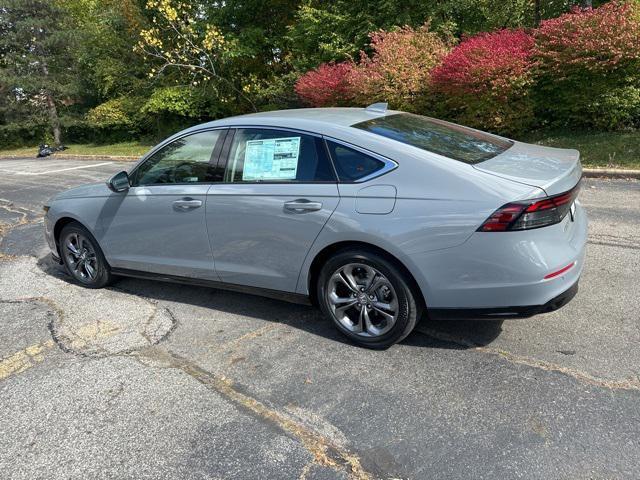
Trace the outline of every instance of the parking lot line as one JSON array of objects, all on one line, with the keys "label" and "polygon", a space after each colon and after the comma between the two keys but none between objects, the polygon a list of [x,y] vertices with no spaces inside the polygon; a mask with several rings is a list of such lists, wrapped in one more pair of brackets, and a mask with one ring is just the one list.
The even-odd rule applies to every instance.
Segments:
[{"label": "parking lot line", "polygon": [[42,362],[44,358],[43,353],[54,346],[53,340],[48,340],[41,343],[30,346],[23,349],[0,361],[0,381],[15,374],[20,373],[32,367],[36,364]]},{"label": "parking lot line", "polygon": [[98,164],[84,165],[60,169],[44,171],[45,172],[25,172],[23,171],[19,172],[15,172],[16,175],[24,175],[29,176],[40,175],[44,175],[74,170],[91,168],[108,165],[109,165],[115,162],[103,162]]}]

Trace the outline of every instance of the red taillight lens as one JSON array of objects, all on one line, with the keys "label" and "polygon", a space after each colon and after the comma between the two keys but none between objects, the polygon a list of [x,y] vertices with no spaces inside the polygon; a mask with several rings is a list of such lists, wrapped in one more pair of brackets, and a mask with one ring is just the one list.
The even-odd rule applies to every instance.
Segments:
[{"label": "red taillight lens", "polygon": [[538,228],[555,224],[561,222],[567,214],[578,195],[580,185],[578,184],[570,191],[546,198],[507,204],[497,210],[481,225],[478,231],[487,232],[524,230]]},{"label": "red taillight lens", "polygon": [[510,225],[518,218],[526,207],[525,205],[515,204],[507,204],[500,208],[489,217],[480,228],[479,231],[484,231],[488,232],[493,231],[504,231],[508,230]]}]

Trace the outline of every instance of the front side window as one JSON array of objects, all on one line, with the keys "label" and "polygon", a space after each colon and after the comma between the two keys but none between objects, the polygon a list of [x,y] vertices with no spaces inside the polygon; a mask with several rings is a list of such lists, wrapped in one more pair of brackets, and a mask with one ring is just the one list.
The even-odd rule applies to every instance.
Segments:
[{"label": "front side window", "polygon": [[209,183],[214,181],[212,167],[210,163],[213,151],[222,131],[216,130],[197,133],[183,137],[169,144],[154,154],[141,165],[134,174],[133,185],[138,186],[165,184]]},{"label": "front side window", "polygon": [[386,164],[382,161],[359,151],[331,141],[327,141],[327,145],[337,173],[338,177],[341,182],[354,182],[369,176],[385,168]]},{"label": "front side window", "polygon": [[253,128],[239,129],[235,132],[229,154],[225,176],[225,181],[237,183],[270,182],[280,183],[297,182],[335,182],[335,176],[325,150],[322,144],[322,140],[316,137],[291,131]]},{"label": "front side window", "polygon": [[402,113],[376,118],[352,125],[353,127],[364,130],[431,152],[459,161],[470,164],[475,164],[489,159],[503,152],[512,146],[513,142],[493,135],[450,123],[418,115]]}]

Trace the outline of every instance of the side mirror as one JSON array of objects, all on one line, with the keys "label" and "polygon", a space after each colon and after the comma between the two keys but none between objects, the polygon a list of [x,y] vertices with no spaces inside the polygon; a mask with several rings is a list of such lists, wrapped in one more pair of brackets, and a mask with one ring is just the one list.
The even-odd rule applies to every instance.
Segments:
[{"label": "side mirror", "polygon": [[108,187],[115,192],[120,192],[127,191],[130,187],[130,182],[128,174],[126,171],[122,171],[117,173],[110,178],[107,182]]}]

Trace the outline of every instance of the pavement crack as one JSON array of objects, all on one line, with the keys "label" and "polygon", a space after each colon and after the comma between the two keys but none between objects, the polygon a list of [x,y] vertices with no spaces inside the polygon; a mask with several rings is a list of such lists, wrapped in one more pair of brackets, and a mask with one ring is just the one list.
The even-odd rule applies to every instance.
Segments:
[{"label": "pavement crack", "polygon": [[453,343],[471,350],[496,356],[511,363],[522,365],[550,372],[557,372],[573,378],[581,383],[602,388],[613,390],[631,390],[640,391],[640,378],[628,378],[621,380],[612,380],[594,376],[585,372],[546,361],[532,358],[513,353],[502,349],[478,345],[471,341],[431,329],[421,328],[420,332],[430,337],[443,342]]},{"label": "pavement crack", "polygon": [[[39,213],[24,207],[16,207],[13,202],[5,199],[0,199],[0,208],[10,213],[13,213],[19,216],[16,221],[8,223],[0,223],[0,237],[4,237],[11,231],[16,228],[24,225],[37,223],[43,220],[42,215]],[[29,215],[33,215],[35,218],[29,220]]]},{"label": "pavement crack", "polygon": [[261,419],[300,441],[305,448],[313,455],[313,464],[319,465],[330,468],[338,472],[344,472],[353,480],[369,480],[373,478],[371,474],[364,470],[358,457],[344,448],[336,444],[330,439],[268,406],[264,403],[238,390],[230,379],[223,375],[217,375],[207,371],[191,361],[165,349],[151,347],[139,351],[136,355],[143,365],[150,366],[141,359],[159,363],[162,368],[171,368],[180,370],[195,379],[209,389],[218,393],[228,400],[255,414]]}]

